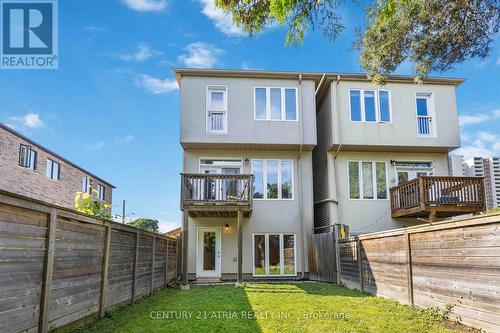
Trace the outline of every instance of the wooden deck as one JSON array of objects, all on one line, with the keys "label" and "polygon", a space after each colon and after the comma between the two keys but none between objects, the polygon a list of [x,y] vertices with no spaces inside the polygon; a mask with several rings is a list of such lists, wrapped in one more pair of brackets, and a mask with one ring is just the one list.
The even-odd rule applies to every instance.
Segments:
[{"label": "wooden deck", "polygon": [[235,175],[223,174],[187,174],[185,173],[181,175],[181,209],[187,212],[190,217],[218,217],[222,218],[231,217],[237,217],[238,211],[242,211],[243,217],[247,218],[251,216],[252,212],[252,198],[253,176],[248,174],[239,174]]},{"label": "wooden deck", "polygon": [[390,193],[392,216],[394,218],[428,218],[432,222],[438,218],[442,218],[471,213],[478,213],[486,210],[484,177],[463,177],[441,176],[423,176],[401,184],[395,187],[391,188]]}]

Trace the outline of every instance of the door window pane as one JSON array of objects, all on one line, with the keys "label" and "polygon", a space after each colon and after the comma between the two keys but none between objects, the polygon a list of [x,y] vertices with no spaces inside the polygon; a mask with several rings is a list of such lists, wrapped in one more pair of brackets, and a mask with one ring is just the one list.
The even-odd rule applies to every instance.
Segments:
[{"label": "door window pane", "polygon": [[408,172],[399,171],[398,174],[398,185],[408,181],[408,180],[409,177]]},{"label": "door window pane", "polygon": [[379,91],[379,101],[380,117],[380,121],[383,122],[391,122],[390,115],[389,96],[389,92],[387,91]]},{"label": "door window pane", "polygon": [[211,92],[210,105],[210,110],[213,111],[217,111],[224,110],[224,92],[220,91],[213,91]]},{"label": "door window pane", "polygon": [[266,274],[265,269],[265,235],[254,235],[254,267],[255,275],[264,275]]},{"label": "door window pane", "polygon": [[427,99],[425,98],[417,98],[416,102],[417,104],[417,115],[420,116],[427,116],[428,114],[427,103]]},{"label": "door window pane", "polygon": [[281,197],[284,199],[292,199],[293,196],[292,191],[292,161],[281,161],[281,181],[282,185],[281,190]]},{"label": "door window pane", "polygon": [[362,162],[363,182],[363,198],[366,199],[372,199],[374,198],[373,191],[373,180],[372,167],[372,163],[370,162]]},{"label": "door window pane", "polygon": [[357,162],[349,162],[349,180],[350,198],[353,199],[359,199],[360,197],[359,182],[359,163]]},{"label": "door window pane", "polygon": [[277,199],[278,197],[278,161],[276,160],[271,160],[267,161],[267,198],[270,199]]},{"label": "door window pane", "polygon": [[203,257],[203,270],[215,270],[216,247],[215,245],[216,237],[215,232],[204,232]]},{"label": "door window pane", "polygon": [[281,274],[280,263],[280,236],[278,235],[269,235],[269,274],[272,275],[277,275]]},{"label": "door window pane", "polygon": [[376,121],[375,97],[375,95],[374,91],[364,91],[364,99],[365,117],[365,121],[369,122],[371,121],[372,122]]},{"label": "door window pane", "polygon": [[267,115],[266,114],[266,99],[267,97],[266,88],[256,88],[255,93],[255,115],[256,119],[266,119]]},{"label": "door window pane", "polygon": [[282,104],[281,103],[281,88],[271,88],[270,91],[270,113],[271,119],[276,120],[281,120],[282,116],[281,115]]},{"label": "door window pane", "polygon": [[285,89],[285,114],[286,120],[295,120],[297,119],[296,110],[296,90],[294,89]]},{"label": "door window pane", "polygon": [[354,121],[360,121],[362,120],[361,113],[360,90],[351,90],[350,93],[350,105],[351,111],[350,109],[351,115],[351,120]]},{"label": "door window pane", "polygon": [[254,177],[253,186],[253,198],[264,198],[263,172],[263,161],[261,160],[256,160],[252,162],[252,172]]},{"label": "door window pane", "polygon": [[294,235],[284,235],[283,237],[284,255],[284,261],[283,259],[284,267],[284,274],[295,274],[295,239]]},{"label": "door window pane", "polygon": [[377,199],[387,199],[387,195],[386,176],[386,166],[384,162],[376,162],[376,177],[377,195]]}]

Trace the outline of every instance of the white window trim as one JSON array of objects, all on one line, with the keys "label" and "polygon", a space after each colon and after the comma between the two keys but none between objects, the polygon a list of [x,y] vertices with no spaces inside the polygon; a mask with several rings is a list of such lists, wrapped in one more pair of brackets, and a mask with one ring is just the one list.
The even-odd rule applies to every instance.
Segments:
[{"label": "white window trim", "polygon": [[[254,104],[254,120],[257,121],[291,122],[295,122],[299,121],[299,116],[298,93],[298,89],[295,87],[290,87],[258,86],[254,86],[254,98],[253,96]],[[270,93],[271,89],[281,89],[281,119],[271,119],[271,97]],[[256,112],[257,112],[256,107],[256,89],[266,89],[266,119],[258,119]],[[285,101],[286,103],[285,93],[286,89],[291,89],[295,90],[295,105],[296,109],[295,115],[296,115],[295,119],[286,119],[286,108]]]},{"label": "white window trim", "polygon": [[[350,122],[355,123],[390,124],[393,122],[392,99],[391,91],[384,89],[372,89],[352,88],[348,88],[348,94],[349,116]],[[376,121],[366,121],[365,100],[365,91],[374,91],[375,109]],[[390,121],[382,121],[381,118],[380,106],[380,102],[379,93],[382,91],[388,93],[389,101],[389,109]],[[352,120],[351,92],[352,91],[360,91],[360,104],[361,120]]]},{"label": "white window trim", "polygon": [[[228,131],[228,85],[214,85],[208,84],[210,85],[206,85],[206,118],[205,122],[206,128],[206,133],[212,135],[227,135]],[[224,131],[218,131],[210,130],[209,125],[209,116],[210,94],[210,90],[216,90],[221,89],[218,91],[224,92],[224,109],[225,114],[224,121]]]},{"label": "white window trim", "polygon": [[[357,201],[362,201],[369,200],[367,201],[380,200],[386,200],[386,201],[390,200],[390,196],[389,189],[387,161],[383,161],[377,160],[373,161],[361,160],[347,160],[347,190],[348,188],[347,194],[348,200]],[[374,198],[373,199],[363,198],[363,182],[362,163],[372,163],[372,182]],[[354,162],[358,163],[358,168],[359,190],[359,197],[358,199],[350,197],[349,166],[350,162]],[[386,194],[387,198],[378,198],[377,194],[376,179],[376,163],[385,163],[385,176]]]},{"label": "white window trim", "polygon": [[[415,110],[414,114],[415,116],[415,120],[416,130],[418,137],[425,138],[437,138],[437,129],[436,122],[437,124],[436,117],[435,107],[434,94],[429,91],[415,91],[414,102]],[[430,135],[424,134],[420,134],[418,128],[418,119],[417,98],[425,96],[428,100],[428,114],[431,118],[432,125],[431,130],[432,131]]]},{"label": "white window trim", "polygon": [[[200,175],[202,173],[202,169],[203,167],[212,168],[221,168],[225,167],[232,168],[239,168],[240,170],[240,174],[243,173],[243,158],[239,157],[229,157],[225,156],[227,157],[200,157],[198,163],[199,167],[199,171]],[[239,164],[235,163],[234,165],[227,165],[223,166],[215,165],[210,165],[202,164],[201,161],[203,160],[232,160],[239,161]]]},{"label": "white window trim", "polygon": [[[266,233],[252,233],[252,272],[254,277],[274,277],[293,276],[297,276],[297,237],[295,233],[279,232],[270,232]],[[269,235],[279,235],[280,249],[280,274],[269,274]],[[284,235],[294,235],[294,274],[284,274]],[[265,264],[265,274],[255,274],[255,236],[264,236],[265,244]]]},{"label": "white window trim", "polygon": [[[253,165],[254,161],[263,161],[263,184],[264,198],[253,198],[253,188],[252,191],[252,196],[253,200],[263,200],[276,201],[280,200],[291,201],[295,199],[295,192],[294,185],[295,187],[294,176],[294,161],[290,159],[251,159],[251,172],[253,175]],[[278,163],[277,167],[278,179],[278,198],[267,198],[267,165],[268,161],[277,161]],[[292,186],[292,198],[282,198],[281,167],[281,161],[291,162],[292,166],[291,174]]]},{"label": "white window trim", "polygon": [[[60,170],[61,166],[60,163],[49,158],[47,158],[46,169],[46,177],[51,180],[55,181],[59,181],[60,179]],[[54,164],[57,164],[58,166],[58,172],[56,178],[51,178],[53,177],[54,169]],[[47,173],[49,166],[49,161],[51,165],[50,172],[50,176],[47,175]]]},{"label": "white window trim", "polygon": [[[97,184],[97,186],[98,196],[97,196],[99,200],[104,201],[105,201],[105,193],[106,191],[104,186],[100,184]],[[101,193],[101,188],[103,191],[103,193]],[[102,195],[102,199],[101,197]]]}]

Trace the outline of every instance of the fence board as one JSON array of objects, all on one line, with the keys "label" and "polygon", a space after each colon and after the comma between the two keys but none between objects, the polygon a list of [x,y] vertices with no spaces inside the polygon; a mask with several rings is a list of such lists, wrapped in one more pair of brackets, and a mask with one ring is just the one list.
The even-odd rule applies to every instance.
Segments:
[{"label": "fence board", "polygon": [[[44,332],[48,329],[58,328],[98,312],[100,300],[103,302],[102,310],[118,304],[132,300],[132,292],[136,243],[136,234],[139,233],[139,245],[137,277],[137,296],[151,293],[151,283],[156,288],[164,287],[167,283],[177,278],[177,240],[143,231],[132,227],[80,214],[74,211],[0,190],[0,332]],[[49,217],[52,211],[57,216],[52,245],[53,263],[52,272],[46,269],[48,226]],[[110,226],[110,243],[105,242],[106,228]],[[109,244],[109,253],[107,265],[103,258]],[[156,237],[153,263],[152,236]],[[42,293],[43,281],[47,281],[46,293]],[[46,316],[41,317],[41,309],[45,309]],[[44,278],[48,273],[51,279]],[[103,274],[107,267],[107,275]]]}]

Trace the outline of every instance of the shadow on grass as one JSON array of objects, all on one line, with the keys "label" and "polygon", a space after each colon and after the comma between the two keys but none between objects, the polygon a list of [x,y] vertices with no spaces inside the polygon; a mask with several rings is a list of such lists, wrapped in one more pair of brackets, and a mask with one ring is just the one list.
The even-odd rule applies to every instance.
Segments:
[{"label": "shadow on grass", "polygon": [[314,282],[308,283],[300,283],[295,285],[307,294],[329,296],[354,297],[366,297],[371,298],[375,297],[374,295],[364,292],[358,290],[350,289],[330,283]]}]

